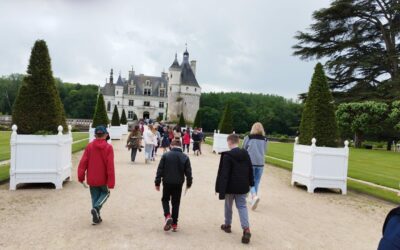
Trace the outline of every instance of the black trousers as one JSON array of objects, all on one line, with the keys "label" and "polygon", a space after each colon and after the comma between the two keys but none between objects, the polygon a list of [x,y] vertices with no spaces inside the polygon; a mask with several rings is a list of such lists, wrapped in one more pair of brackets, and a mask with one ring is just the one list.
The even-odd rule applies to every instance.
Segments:
[{"label": "black trousers", "polygon": [[173,220],[173,224],[177,224],[178,222],[179,211],[181,195],[182,193],[182,185],[168,184],[163,184],[163,189],[162,204],[164,212],[164,216],[166,216],[171,213],[170,212],[170,205],[169,203],[171,199],[172,210],[172,214],[171,216]]},{"label": "black trousers", "polygon": [[131,148],[131,161],[134,162],[136,157],[137,151],[139,149],[135,148]]}]

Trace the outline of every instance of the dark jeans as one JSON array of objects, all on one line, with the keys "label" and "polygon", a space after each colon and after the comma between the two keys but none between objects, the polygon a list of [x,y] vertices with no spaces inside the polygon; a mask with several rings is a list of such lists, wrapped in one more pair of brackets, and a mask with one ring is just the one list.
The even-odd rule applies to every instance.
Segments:
[{"label": "dark jeans", "polygon": [[107,186],[101,186],[95,187],[91,186],[90,188],[90,192],[92,200],[92,207],[96,209],[99,213],[103,205],[106,201],[110,195],[110,194],[109,190]]},{"label": "dark jeans", "polygon": [[167,184],[163,184],[163,190],[162,203],[164,212],[164,216],[166,216],[171,213],[170,212],[170,205],[169,203],[171,199],[172,209],[172,214],[173,224],[177,224],[178,222],[179,210],[180,202],[182,191],[182,185]]},{"label": "dark jeans", "polygon": [[131,161],[134,162],[136,157],[137,151],[139,149],[135,148],[131,148]]},{"label": "dark jeans", "polygon": [[188,153],[189,153],[189,150],[190,144],[183,144],[183,152],[185,152],[185,148],[186,148]]}]

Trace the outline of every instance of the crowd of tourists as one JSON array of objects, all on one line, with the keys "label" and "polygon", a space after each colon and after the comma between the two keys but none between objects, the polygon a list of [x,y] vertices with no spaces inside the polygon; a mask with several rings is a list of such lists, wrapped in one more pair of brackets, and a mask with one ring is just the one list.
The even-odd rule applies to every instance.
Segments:
[{"label": "crowd of tourists", "polygon": [[[186,182],[186,189],[191,188],[193,181],[191,164],[189,154],[191,145],[195,155],[201,154],[201,144],[204,139],[204,135],[201,129],[197,128],[192,129],[188,128],[181,129],[178,125],[173,128],[162,124],[147,124],[141,123],[134,127],[128,137],[126,146],[131,150],[131,161],[135,162],[137,153],[144,149],[146,163],[155,160],[158,150],[162,147],[162,154],[158,166],[154,183],[156,191],[160,191],[162,186],[162,206],[165,219],[163,227],[165,231],[177,231],[181,196],[184,183]],[[243,233],[241,239],[242,243],[248,244],[251,238],[249,218],[248,205],[254,210],[260,200],[258,192],[264,165],[264,156],[267,145],[264,129],[261,123],[254,123],[249,136],[245,137],[241,148],[238,134],[232,134],[227,137],[228,151],[221,153],[219,166],[216,178],[215,190],[219,195],[219,199],[225,201],[224,212],[225,220],[220,229],[228,234],[232,232],[232,224],[233,204],[234,202],[238,211]],[[113,146],[107,143],[108,132],[104,126],[100,126],[95,129],[96,139],[87,146],[78,167],[78,180],[83,183],[85,179],[89,186],[92,200],[92,224],[96,225],[102,222],[100,212],[103,205],[110,195],[110,189],[114,188],[115,182]],[[249,202],[247,199],[249,192],[251,194]]]}]

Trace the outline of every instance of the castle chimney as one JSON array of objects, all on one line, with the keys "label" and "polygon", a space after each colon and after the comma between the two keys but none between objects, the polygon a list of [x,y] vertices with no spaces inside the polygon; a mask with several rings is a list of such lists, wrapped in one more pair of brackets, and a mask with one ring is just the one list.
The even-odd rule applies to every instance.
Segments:
[{"label": "castle chimney", "polygon": [[196,76],[196,60],[191,60],[193,61],[190,61],[191,68],[195,76]]}]

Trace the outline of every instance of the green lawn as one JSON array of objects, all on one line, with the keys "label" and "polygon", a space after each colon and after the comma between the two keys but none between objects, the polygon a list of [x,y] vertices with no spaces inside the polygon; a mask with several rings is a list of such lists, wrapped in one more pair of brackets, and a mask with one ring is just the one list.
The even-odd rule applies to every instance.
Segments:
[{"label": "green lawn", "polygon": [[[10,159],[10,138],[11,132],[9,131],[0,131],[0,161],[2,161]],[[76,141],[83,139],[88,138],[88,133],[85,133],[73,132],[73,140]],[[80,143],[76,143],[82,145],[81,142]],[[80,148],[79,147],[79,146],[75,146],[76,147]],[[74,146],[73,145],[73,148],[74,150]],[[86,143],[85,146],[87,143],[86,141]]]},{"label": "green lawn", "polygon": [[[396,153],[388,151],[378,150],[371,150],[350,148],[349,165],[348,176],[354,178],[397,189],[399,188],[400,176],[400,153]],[[267,154],[269,156],[285,160],[292,161],[293,159],[293,144],[289,143],[270,143]],[[291,164],[283,162],[278,163],[281,167],[290,168],[291,170]],[[267,157],[266,161],[273,164],[278,161]]]}]

